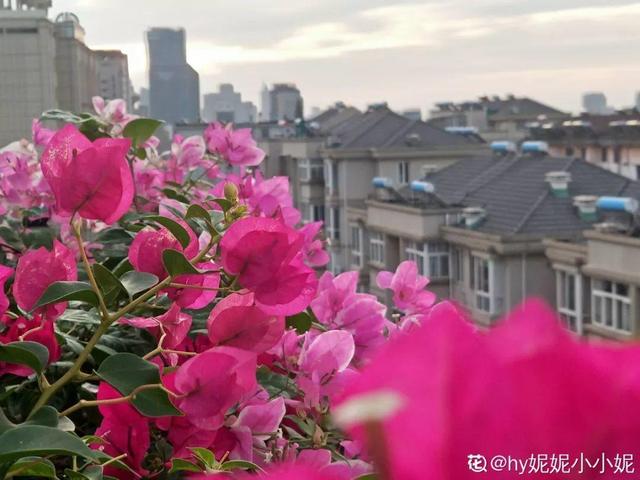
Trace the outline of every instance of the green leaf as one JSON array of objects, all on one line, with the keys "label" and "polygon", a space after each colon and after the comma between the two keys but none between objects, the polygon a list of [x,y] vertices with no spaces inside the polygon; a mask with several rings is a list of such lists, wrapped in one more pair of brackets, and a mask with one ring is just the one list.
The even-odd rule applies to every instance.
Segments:
[{"label": "green leaf", "polygon": [[123,274],[120,278],[120,282],[128,293],[131,298],[138,293],[145,291],[157,284],[159,280],[155,275],[148,273],[131,270]]},{"label": "green leaf", "polygon": [[182,471],[197,472],[201,472],[204,470],[194,463],[180,458],[176,458],[172,460],[172,465],[169,473],[173,473]]},{"label": "green leaf", "polygon": [[163,250],[162,258],[163,256],[163,264],[170,276],[175,277],[184,274],[196,274],[200,273],[181,252],[171,249]]},{"label": "green leaf", "polygon": [[306,332],[311,328],[312,322],[312,317],[304,311],[295,315],[286,318],[286,324],[287,328],[295,328],[298,334],[302,334]]},{"label": "green leaf", "polygon": [[190,200],[184,195],[177,192],[173,189],[169,188],[165,188],[161,190],[168,198],[173,199],[186,204],[190,203]]},{"label": "green leaf", "polygon": [[27,366],[37,373],[40,373],[47,365],[49,358],[49,351],[45,346],[39,343],[27,341],[14,342],[0,346],[0,361]]},{"label": "green leaf", "polygon": [[123,131],[123,136],[132,139],[133,146],[137,147],[141,145],[152,136],[157,129],[163,122],[154,119],[146,118],[139,118],[134,120],[133,120],[126,125]]},{"label": "green leaf", "polygon": [[95,454],[77,437],[72,434],[51,427],[36,425],[19,426],[6,431],[0,435],[0,462],[6,462],[29,456],[54,455],[73,455],[92,460]]},{"label": "green leaf", "polygon": [[52,462],[44,458],[38,457],[30,457],[19,458],[10,468],[7,474],[7,477],[32,477],[49,478],[56,479],[56,469]]},{"label": "green leaf", "polygon": [[[139,387],[146,385],[161,385],[160,373],[156,365],[130,353],[118,353],[107,358],[102,362],[97,372],[98,376],[114,387],[125,396],[130,394]],[[159,388],[140,391],[131,402],[138,411],[144,415],[149,417],[172,416],[181,415],[180,411],[172,404],[167,393]]]},{"label": "green leaf", "polygon": [[195,457],[205,465],[209,469],[215,468],[218,464],[212,451],[205,448],[195,447],[188,448]]},{"label": "green leaf", "polygon": [[97,307],[99,302],[97,296],[89,284],[84,282],[61,281],[52,283],[44,292],[32,310],[50,304],[73,300],[88,303]]},{"label": "green leaf", "polygon": [[369,474],[364,474],[357,477],[356,478],[355,480],[378,480],[379,477],[374,473],[367,473]]},{"label": "green leaf", "polygon": [[111,271],[101,264],[96,263],[91,267],[99,287],[102,292],[106,302],[109,303],[117,299],[120,293],[128,293],[126,289],[119,279]]},{"label": "green leaf", "polygon": [[55,428],[59,428],[59,421],[58,414],[57,410],[53,407],[49,406],[42,407],[32,415],[23,423],[18,426],[36,425],[45,426]]},{"label": "green leaf", "polygon": [[65,474],[69,480],[101,480],[103,477],[103,470],[101,466],[95,465],[89,465],[80,472],[69,469],[65,469]]},{"label": "green leaf", "polygon": [[183,226],[174,220],[169,218],[158,215],[146,216],[144,220],[155,222],[163,226],[171,232],[175,238],[179,241],[183,248],[185,248],[189,245],[190,241],[190,237],[188,233]]},{"label": "green leaf", "polygon": [[258,471],[262,471],[262,469],[257,465],[251,462],[243,460],[231,460],[226,462],[221,465],[221,469],[225,471],[229,471],[241,469],[241,470]]}]

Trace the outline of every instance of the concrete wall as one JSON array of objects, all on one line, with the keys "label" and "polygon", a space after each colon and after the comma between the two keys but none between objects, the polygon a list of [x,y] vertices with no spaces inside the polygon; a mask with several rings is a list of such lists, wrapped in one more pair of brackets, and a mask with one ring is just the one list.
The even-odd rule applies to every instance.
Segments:
[{"label": "concrete wall", "polygon": [[33,118],[38,118],[43,111],[56,107],[56,84],[54,60],[55,56],[55,48],[53,24],[46,19],[44,12],[34,11],[0,11],[0,147],[18,139],[31,137],[31,123]]}]

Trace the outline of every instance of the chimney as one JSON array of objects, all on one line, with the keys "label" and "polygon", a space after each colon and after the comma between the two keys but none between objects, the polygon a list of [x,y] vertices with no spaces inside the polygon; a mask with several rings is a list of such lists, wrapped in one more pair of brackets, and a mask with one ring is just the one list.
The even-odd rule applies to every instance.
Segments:
[{"label": "chimney", "polygon": [[421,139],[420,135],[417,133],[412,133],[405,136],[405,144],[408,146],[416,146],[420,145]]},{"label": "chimney", "polygon": [[552,171],[545,174],[545,181],[549,184],[552,192],[555,197],[565,198],[569,196],[569,184],[571,181],[571,173],[564,171]]},{"label": "chimney", "polygon": [[468,207],[463,209],[462,216],[464,223],[467,228],[473,229],[478,227],[486,217],[486,210],[481,207]]},{"label": "chimney", "polygon": [[575,207],[577,207],[580,218],[584,221],[593,222],[597,220],[597,211],[596,207],[598,199],[598,197],[591,195],[581,195],[573,197],[573,203]]}]

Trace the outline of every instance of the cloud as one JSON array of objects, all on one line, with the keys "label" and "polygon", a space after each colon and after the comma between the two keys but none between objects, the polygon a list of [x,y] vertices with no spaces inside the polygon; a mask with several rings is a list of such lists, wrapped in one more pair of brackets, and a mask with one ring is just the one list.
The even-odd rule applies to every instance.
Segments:
[{"label": "cloud", "polygon": [[[338,95],[348,101],[347,89],[355,99],[366,95],[372,99],[388,98],[407,105],[409,93],[415,96],[414,104],[444,99],[431,97],[432,91],[444,95],[456,86],[455,96],[471,98],[483,93],[507,93],[525,85],[553,99],[562,99],[560,107],[576,106],[582,90],[615,86],[616,90],[611,92],[614,101],[630,103],[638,78],[632,53],[640,48],[640,2],[605,0],[537,0],[533,1],[493,0],[406,1],[374,0],[308,0],[302,3],[283,0],[243,0],[241,9],[231,0],[183,2],[178,9],[170,0],[136,0],[136,6],[150,5],[138,15],[116,16],[129,3],[124,0],[56,0],[58,8],[78,9],[91,47],[120,48],[129,55],[131,73],[136,85],[146,83],[146,55],[141,33],[151,25],[166,26],[168,21],[188,28],[188,60],[201,74],[203,93],[221,81],[232,81],[256,94],[263,79],[282,79],[305,84],[313,103],[320,103]],[[374,90],[371,75],[384,79]],[[627,73],[628,78],[615,78],[615,69]],[[336,87],[330,75],[338,75],[341,83]],[[530,79],[545,80],[540,86]],[[423,85],[430,85],[428,93],[423,91]]]}]

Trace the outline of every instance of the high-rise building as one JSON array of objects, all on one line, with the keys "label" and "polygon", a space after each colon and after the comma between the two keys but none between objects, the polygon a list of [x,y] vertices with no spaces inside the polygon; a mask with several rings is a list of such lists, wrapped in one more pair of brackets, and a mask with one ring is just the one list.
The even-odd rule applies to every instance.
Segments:
[{"label": "high-rise building", "polygon": [[32,118],[38,118],[44,110],[54,108],[56,104],[55,45],[53,24],[47,19],[47,8],[51,6],[51,1],[13,2],[9,0],[0,0],[0,147],[16,139],[30,136]]},{"label": "high-rise building", "polygon": [[111,100],[120,98],[125,100],[129,111],[132,111],[132,93],[128,65],[128,56],[119,50],[97,50],[95,51],[99,84],[99,95],[107,100]]},{"label": "high-rise building", "polygon": [[261,104],[260,121],[271,121],[271,98],[269,89],[266,83],[263,83],[261,94]]},{"label": "high-rise building", "polygon": [[636,110],[640,111],[640,91],[636,93],[635,102],[635,106]]},{"label": "high-rise building", "polygon": [[294,84],[275,84],[270,92],[271,100],[271,115],[273,120],[294,120],[298,118],[303,118],[303,100],[299,90]]},{"label": "high-rise building", "polygon": [[582,98],[583,107],[586,113],[598,115],[603,115],[612,113],[614,111],[607,104],[607,100],[605,95],[601,92],[590,92],[584,94]]},{"label": "high-rise building", "polygon": [[248,101],[243,102],[241,94],[234,91],[233,85],[229,84],[220,84],[218,93],[204,94],[203,119],[208,122],[217,121],[228,123],[232,122],[237,123],[248,123],[257,121],[257,110],[254,104]]},{"label": "high-rise building", "polygon": [[146,34],[146,41],[148,62],[150,115],[172,124],[183,122],[191,123],[200,121],[199,94],[199,74],[187,63],[186,54],[186,34],[184,29],[158,28],[151,28]]},{"label": "high-rise building", "polygon": [[62,109],[77,112],[93,111],[92,98],[98,94],[98,77],[95,53],[84,43],[85,31],[80,24],[78,17],[72,13],[66,12],[60,14],[56,17],[54,25],[56,54],[55,59],[55,65],[57,81],[56,92],[58,107]]}]

